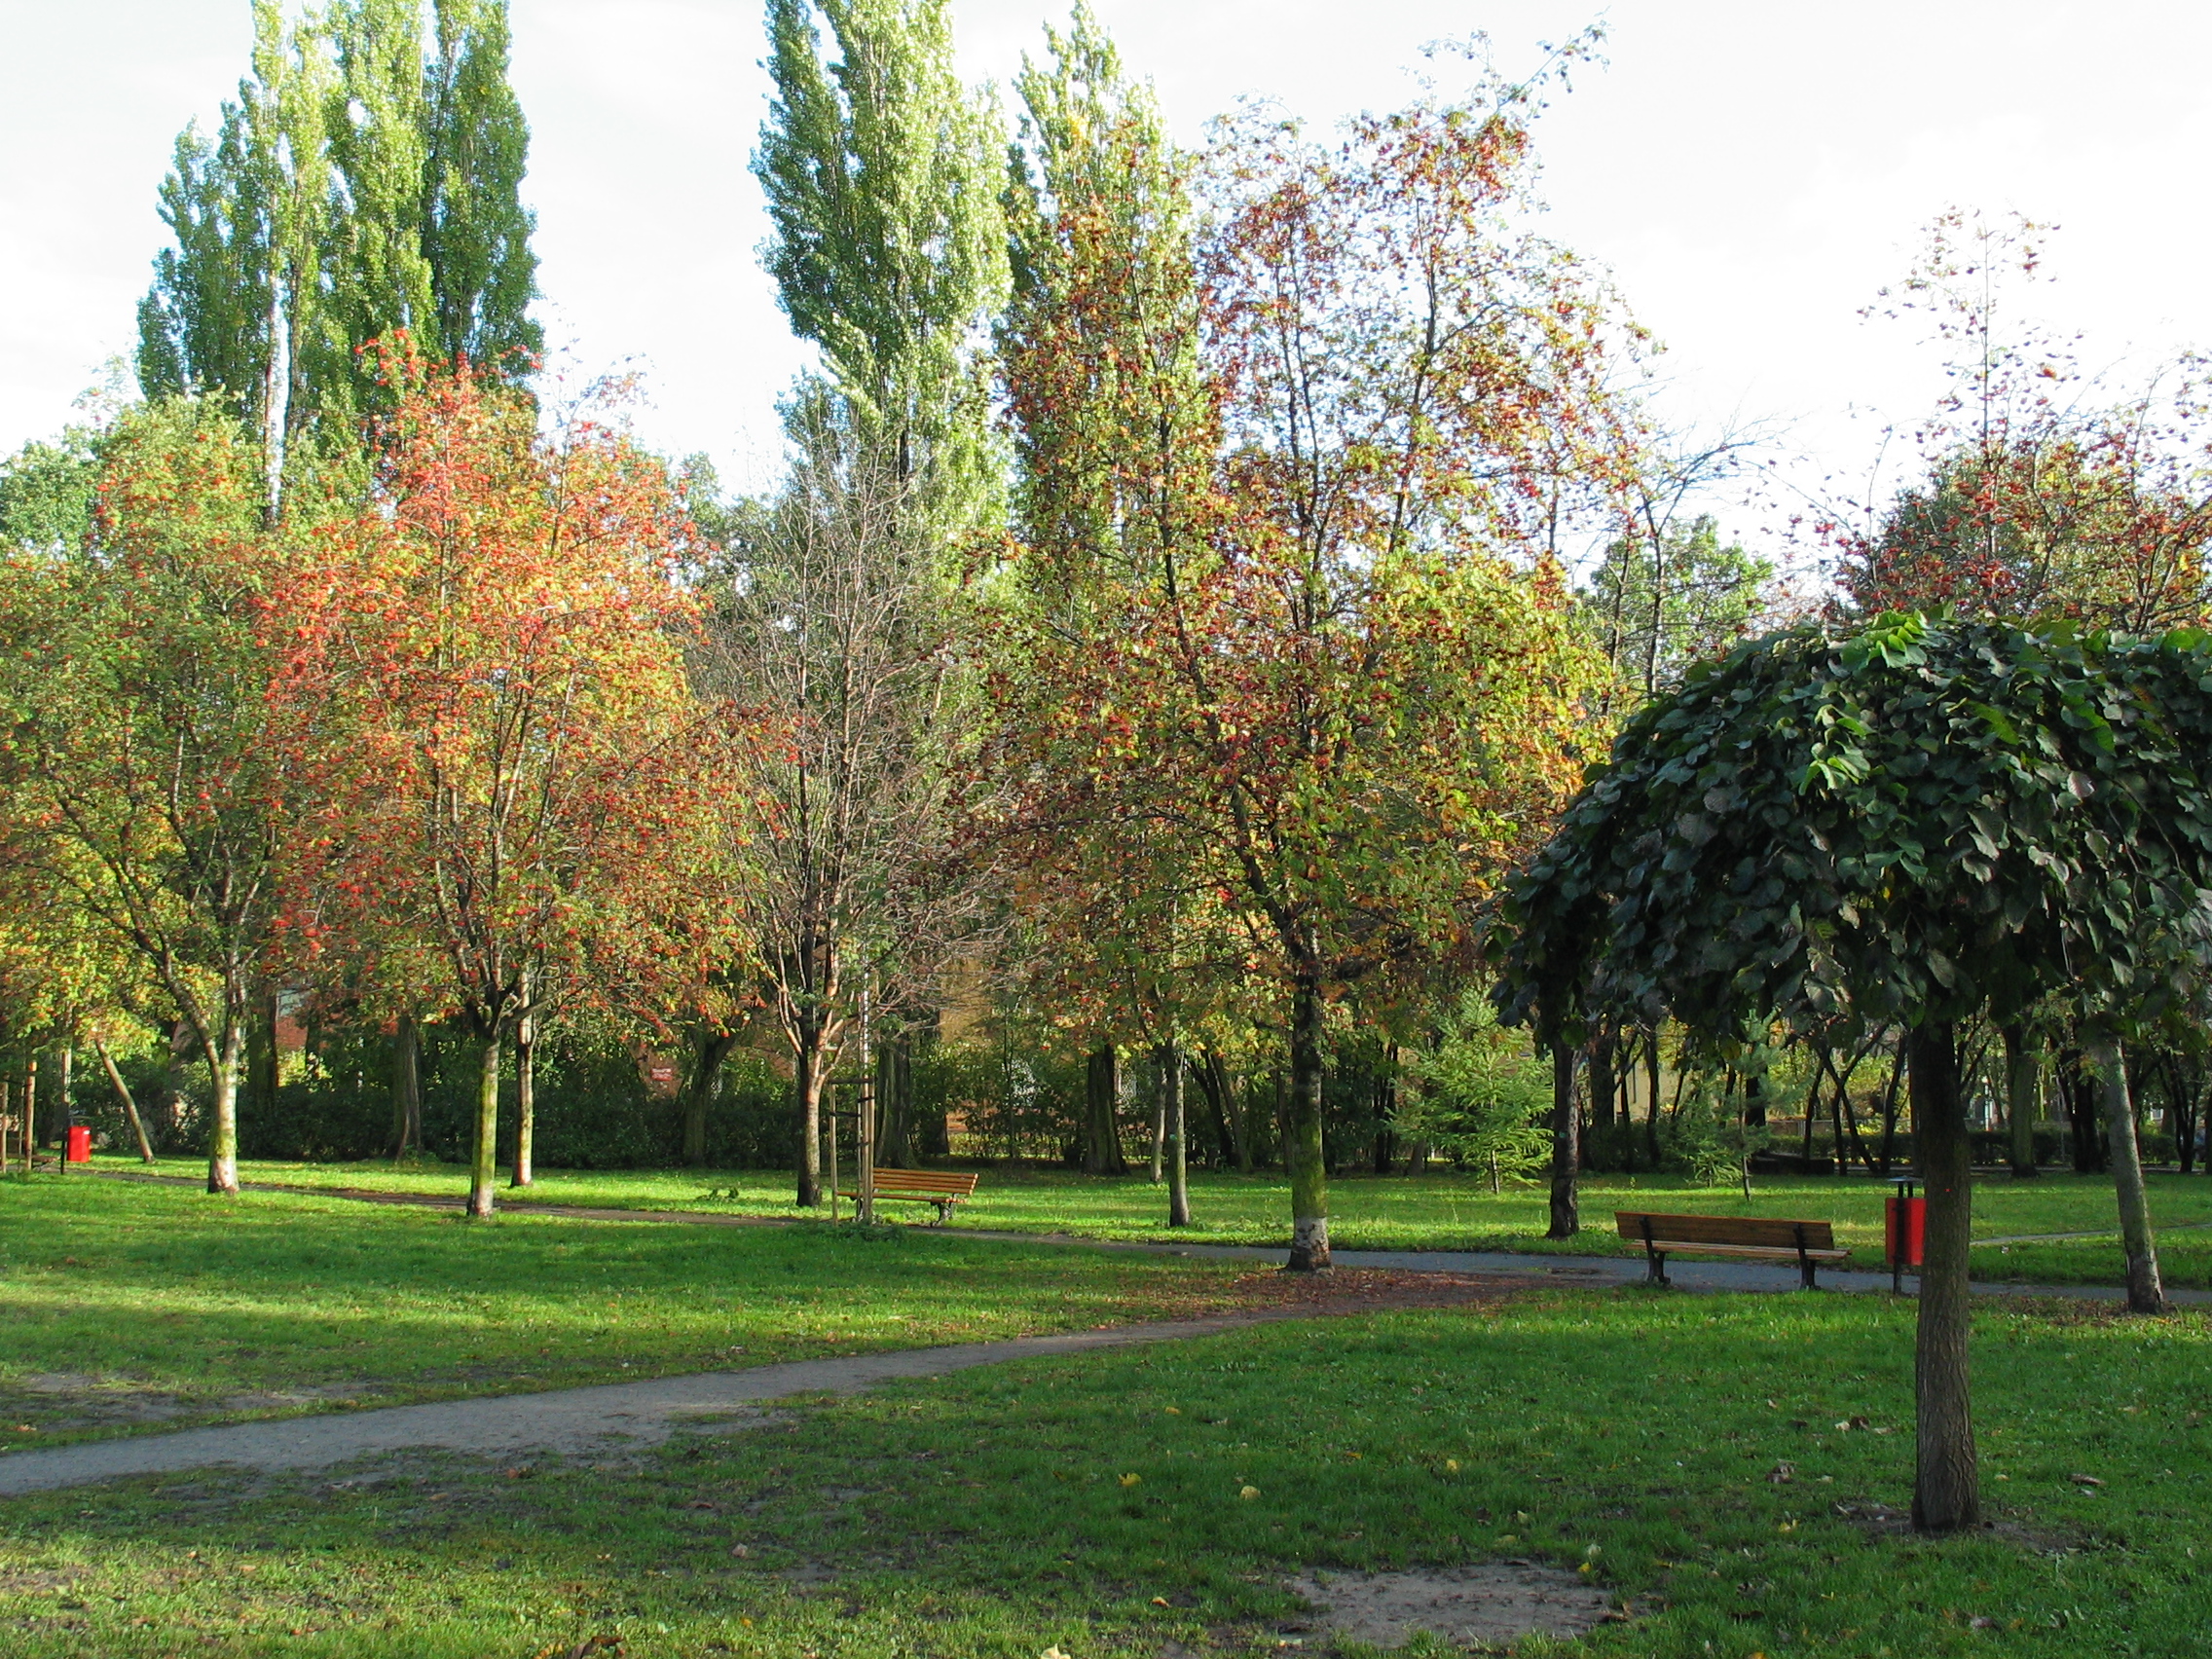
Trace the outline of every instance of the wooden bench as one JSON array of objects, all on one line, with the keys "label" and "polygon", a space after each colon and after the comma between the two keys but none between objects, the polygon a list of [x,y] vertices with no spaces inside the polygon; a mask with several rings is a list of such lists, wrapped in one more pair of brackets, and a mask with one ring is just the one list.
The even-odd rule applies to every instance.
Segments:
[{"label": "wooden bench", "polygon": [[1665,1259],[1670,1252],[1797,1261],[1804,1288],[1816,1288],[1815,1263],[1848,1260],[1850,1250],[1835,1246],[1831,1224],[1825,1221],[1689,1215],[1615,1212],[1620,1236],[1641,1244],[1647,1258],[1648,1282],[1666,1285]]},{"label": "wooden bench", "polygon": [[[979,1178],[976,1172],[950,1172],[878,1168],[873,1175],[874,1198],[935,1203],[939,1212],[934,1226],[944,1226],[954,1205],[973,1197]],[[838,1196],[858,1200],[858,1191],[840,1191]]]}]

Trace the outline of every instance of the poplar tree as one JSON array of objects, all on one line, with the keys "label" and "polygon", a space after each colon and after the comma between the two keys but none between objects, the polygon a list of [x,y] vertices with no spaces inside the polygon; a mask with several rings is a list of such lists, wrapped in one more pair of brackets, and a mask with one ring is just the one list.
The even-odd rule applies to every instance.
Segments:
[{"label": "poplar tree", "polygon": [[534,218],[520,203],[529,134],[507,78],[509,40],[505,0],[434,0],[434,55],[425,58],[423,0],[339,0],[329,13],[286,25],[278,0],[255,0],[252,72],[223,110],[212,141],[194,125],[180,136],[161,205],[175,242],[157,257],[154,286],[139,308],[138,380],[147,394],[227,397],[261,440],[267,514],[279,511],[288,460],[306,436],[337,458],[356,452],[363,415],[382,397],[360,348],[399,329],[441,357],[462,354],[497,372],[519,373],[542,343],[527,310],[535,295]]},{"label": "poplar tree", "polygon": [[[1007,290],[1007,268],[997,176],[1001,140],[992,107],[961,87],[955,71],[948,10],[941,0],[768,0],[769,68],[778,92],[754,161],[776,231],[763,255],[795,333],[819,346],[829,379],[853,411],[862,448],[891,456],[900,480],[915,482],[917,505],[947,535],[956,535],[996,517],[1002,488],[991,434],[982,345]],[[835,43],[835,60],[824,56],[823,22]]]}]

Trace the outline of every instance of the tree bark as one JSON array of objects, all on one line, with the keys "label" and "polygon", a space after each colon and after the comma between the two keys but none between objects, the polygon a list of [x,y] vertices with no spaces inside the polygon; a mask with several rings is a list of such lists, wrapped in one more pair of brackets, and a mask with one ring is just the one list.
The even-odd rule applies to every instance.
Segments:
[{"label": "tree bark", "polygon": [[2004,1045],[2008,1124],[2010,1147],[2010,1173],[2016,1181],[2039,1177],[2034,1134],[2038,1113],[2038,1085],[2040,1077],[2040,1051],[2020,1025],[2008,1025],[2001,1032]]},{"label": "tree bark", "polygon": [[1322,1002],[1317,975],[1304,971],[1295,977],[1290,1035],[1290,1084],[1285,1115],[1285,1160],[1291,1187],[1292,1235],[1287,1268],[1294,1272],[1327,1271],[1332,1266],[1327,1214],[1327,1182],[1322,1108]]},{"label": "tree bark", "polygon": [[1655,1025],[1646,1031],[1644,1041],[1644,1059],[1647,1096],[1645,1125],[1646,1150],[1651,1167],[1656,1171],[1661,1163],[1662,1153],[1660,1133],[1660,1100],[1663,1080],[1659,1028]]},{"label": "tree bark", "polygon": [[1182,1053],[1172,1034],[1160,1050],[1169,1205],[1168,1226],[1185,1228],[1191,1224],[1187,1175],[1186,1118]]},{"label": "tree bark", "polygon": [[217,1042],[209,1047],[206,1056],[209,1068],[212,1098],[207,1192],[235,1197],[239,1192],[237,1089],[243,1045],[243,1021],[226,1010]]},{"label": "tree bark", "polygon": [[2149,1213],[2132,1100],[2118,1035],[2108,1025],[2093,1023],[2084,1027],[2082,1036],[2109,1143],[2126,1267],[2127,1306],[2130,1312],[2162,1314],[2168,1311]]},{"label": "tree bark", "polygon": [[1381,1072],[1376,1081],[1375,1095],[1376,1123],[1373,1172],[1379,1176],[1386,1176],[1391,1172],[1396,1149],[1394,1127],[1396,1113],[1400,1051],[1395,1041],[1384,1045]]},{"label": "tree bark", "polygon": [[150,1165],[157,1161],[147,1132],[133,1098],[102,1038],[94,1037],[94,1044],[112,1087],[118,1096],[137,1144],[142,1162]]},{"label": "tree bark", "polygon": [[1088,1057],[1086,1080],[1086,1128],[1083,1151],[1086,1173],[1112,1175],[1126,1174],[1128,1166],[1120,1142],[1118,1115],[1120,1085],[1119,1056],[1112,1044],[1104,1044]]},{"label": "tree bark", "polygon": [[1553,1101],[1551,1117],[1552,1148],[1549,1238],[1564,1239],[1579,1232],[1577,1185],[1580,1165],[1578,1124],[1574,1095],[1575,1051],[1564,1043],[1553,1043]]},{"label": "tree bark", "polygon": [[1600,1130],[1609,1130],[1614,1123],[1617,1041],[1612,1029],[1606,1027],[1590,1044],[1588,1085],[1593,1126]]},{"label": "tree bark", "polygon": [[466,1214],[475,1219],[489,1218],[494,1214],[497,1174],[497,1142],[501,1037],[498,1030],[478,1036],[479,1079],[471,1146],[471,1178]]},{"label": "tree bark", "polygon": [[516,1026],[518,1126],[510,1187],[525,1188],[534,1185],[535,1095],[535,1054],[538,1027],[535,1016],[525,1015]]},{"label": "tree bark", "polygon": [[1927,1198],[1924,1263],[1920,1277],[1916,1348],[1917,1467],[1912,1519],[1924,1531],[1949,1531],[1979,1524],[1978,1463],[1972,1419],[1969,1364],[1971,1322],[1969,1249],[1971,1227],[1971,1143],[1959,1075],[1954,1025],[1931,1020],[1911,1030],[1905,1039],[1918,1161]]},{"label": "tree bark", "polygon": [[73,1096],[72,1090],[74,1051],[73,1043],[65,1041],[57,1046],[55,1052],[55,1112],[65,1148],[68,1131],[74,1123]]},{"label": "tree bark", "polygon": [[875,1146],[875,1165],[880,1168],[910,1167],[914,1161],[913,1149],[912,1036],[904,1031],[897,1031],[878,1042],[875,1056],[875,1095],[879,1128]]},{"label": "tree bark", "polygon": [[808,1011],[797,1021],[793,1085],[797,1136],[795,1203],[802,1208],[819,1207],[822,1202],[821,1106],[825,1030],[818,1015]]},{"label": "tree bark", "polygon": [[1162,1073],[1157,1080],[1151,1138],[1149,1177],[1151,1184],[1158,1186],[1163,1179],[1167,1131],[1167,1111],[1165,1095],[1168,1084]]},{"label": "tree bark", "polygon": [[396,1161],[412,1150],[422,1150],[421,1042],[420,1026],[413,1013],[403,1013],[395,1018],[391,1051],[391,1086],[393,1116],[392,1157]]},{"label": "tree bark", "polygon": [[265,985],[253,996],[247,1028],[245,1098],[255,1113],[270,1114],[276,1105],[279,1074],[276,1030],[279,1001],[275,985]]},{"label": "tree bark", "polygon": [[687,1081],[682,1126],[682,1151],[685,1163],[692,1168],[704,1167],[707,1161],[707,1134],[709,1114],[714,1101],[719,1097],[725,1063],[738,1039],[730,1034],[702,1031],[698,1034],[691,1074]]},{"label": "tree bark", "polygon": [[1205,1069],[1212,1085],[1212,1091],[1221,1104],[1232,1140],[1232,1150],[1237,1171],[1246,1175],[1253,1173],[1255,1161],[1248,1103],[1243,1098],[1236,1083],[1229,1074],[1225,1057],[1217,1051],[1208,1050],[1205,1055]]}]

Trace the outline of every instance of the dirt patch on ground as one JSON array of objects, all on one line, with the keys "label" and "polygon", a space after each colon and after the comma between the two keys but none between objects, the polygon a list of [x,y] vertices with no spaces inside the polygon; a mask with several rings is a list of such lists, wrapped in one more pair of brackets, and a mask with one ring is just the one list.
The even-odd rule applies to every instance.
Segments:
[{"label": "dirt patch on ground", "polygon": [[1569,1571],[1525,1565],[1486,1564],[1466,1567],[1385,1572],[1314,1571],[1289,1582],[1288,1587],[1318,1610],[1317,1623],[1332,1636],[1386,1649],[1401,1646],[1419,1631],[1463,1647],[1506,1647],[1530,1635],[1577,1638],[1604,1622],[1621,1618],[1608,1594]]}]

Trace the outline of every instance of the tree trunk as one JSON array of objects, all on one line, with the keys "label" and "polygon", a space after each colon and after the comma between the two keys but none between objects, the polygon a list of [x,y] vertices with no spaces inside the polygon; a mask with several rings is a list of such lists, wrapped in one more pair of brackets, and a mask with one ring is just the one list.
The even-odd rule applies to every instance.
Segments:
[{"label": "tree trunk", "polygon": [[74,1123],[73,1096],[72,1092],[74,1049],[72,1043],[64,1042],[56,1047],[55,1087],[55,1112],[65,1147],[68,1131]]},{"label": "tree trunk", "polygon": [[[1236,1139],[1225,1102],[1210,1074],[1205,1055],[1186,1058],[1186,1063],[1204,1098],[1215,1143],[1219,1166],[1227,1168],[1236,1161]],[[1187,1091],[1190,1080],[1186,1079],[1185,1087]]]},{"label": "tree trunk", "polygon": [[1290,1086],[1285,1118],[1285,1159],[1291,1186],[1292,1235],[1287,1269],[1294,1272],[1325,1271],[1332,1266],[1327,1214],[1327,1184],[1322,1107],[1322,1004],[1317,975],[1304,971],[1295,977],[1290,1036]]},{"label": "tree trunk", "polygon": [[2001,1032],[2004,1045],[2008,1126],[2010,1145],[2010,1173],[2015,1180],[2033,1179],[2039,1175],[2034,1133],[2038,1115],[2038,1084],[2040,1077],[2040,1051],[2020,1025],[2008,1025]]},{"label": "tree trunk", "polygon": [[497,1174],[497,1143],[501,1048],[501,1035],[496,1030],[489,1034],[478,1034],[479,1079],[471,1146],[471,1178],[466,1213],[476,1219],[490,1218],[494,1214]]},{"label": "tree trunk", "polygon": [[1205,1055],[1205,1069],[1211,1082],[1211,1089],[1221,1104],[1232,1140],[1232,1151],[1237,1171],[1245,1175],[1253,1174],[1255,1159],[1248,1106],[1235,1081],[1229,1074],[1225,1057],[1217,1051],[1209,1050]]},{"label": "tree trunk", "polygon": [[1168,1083],[1164,1073],[1160,1073],[1156,1079],[1150,1156],[1149,1179],[1153,1185],[1160,1185],[1163,1178],[1167,1132],[1167,1116],[1166,1093]]},{"label": "tree trunk", "polygon": [[1127,1173],[1127,1162],[1121,1148],[1118,1118],[1120,1085],[1119,1056],[1112,1044],[1104,1044],[1088,1057],[1086,1081],[1086,1127],[1083,1150],[1085,1172],[1093,1174],[1120,1175]]},{"label": "tree trunk", "polygon": [[413,1013],[404,1013],[396,1017],[391,1044],[391,1088],[393,1118],[392,1156],[396,1161],[410,1151],[422,1150],[421,1028]]},{"label": "tree trunk", "polygon": [[2094,1083],[2109,1144],[2125,1256],[2128,1310],[2158,1315],[2168,1311],[2148,1208],[2134,1112],[2120,1044],[2111,1026],[2093,1022],[2082,1030],[2085,1055],[2094,1072]]},{"label": "tree trunk", "polygon": [[1373,1170],[1377,1176],[1388,1175],[1393,1165],[1395,1149],[1394,1124],[1396,1111],[1399,1065],[1399,1049],[1394,1041],[1384,1045],[1382,1069],[1376,1081],[1375,1097],[1376,1123]]},{"label": "tree trunk", "polygon": [[253,998],[247,1023],[245,1099],[251,1111],[266,1115],[273,1112],[277,1101],[278,1072],[276,1027],[277,1015],[277,992],[274,986],[262,986]]},{"label": "tree trunk", "polygon": [[816,1014],[803,1013],[798,1022],[793,1083],[797,1136],[795,1203],[802,1208],[819,1207],[822,1202],[821,1107],[825,1030]]},{"label": "tree trunk", "polygon": [[1613,1031],[1606,1027],[1590,1044],[1588,1083],[1593,1126],[1602,1131],[1609,1130],[1614,1123],[1617,1041]]},{"label": "tree trunk", "polygon": [[683,1114],[682,1150],[685,1163],[693,1168],[704,1167],[707,1161],[707,1128],[710,1110],[720,1089],[724,1065],[738,1039],[734,1035],[702,1031],[698,1037],[691,1074],[687,1081]]},{"label": "tree trunk", "polygon": [[1644,1048],[1644,1061],[1647,1090],[1647,1106],[1645,1124],[1646,1150],[1651,1167],[1656,1171],[1660,1165],[1662,1154],[1660,1131],[1660,1100],[1663,1079],[1659,1028],[1655,1025],[1647,1031]]},{"label": "tree trunk", "polygon": [[137,1144],[142,1163],[153,1164],[156,1161],[147,1132],[133,1098],[102,1038],[94,1036],[95,1050],[103,1063],[106,1073],[123,1108]]},{"label": "tree trunk", "polygon": [[1979,1524],[1978,1467],[1972,1420],[1969,1367],[1971,1321],[1969,1244],[1971,1229],[1971,1143],[1959,1077],[1955,1028],[1948,1022],[1930,1021],[1905,1036],[1919,1165],[1927,1197],[1924,1265],[1920,1276],[1916,1348],[1917,1467],[1913,1508],[1914,1526],[1925,1531],[1950,1531]]},{"label": "tree trunk", "polygon": [[1186,1108],[1183,1055],[1172,1035],[1161,1051],[1160,1060],[1163,1091],[1170,1227],[1188,1227],[1191,1223],[1188,1185]]},{"label": "tree trunk", "polygon": [[1551,1119],[1552,1150],[1549,1238],[1564,1239],[1579,1232],[1577,1185],[1579,1169],[1578,1123],[1574,1095],[1575,1051],[1565,1043],[1553,1043],[1553,1101]]},{"label": "tree trunk", "polygon": [[913,1127],[912,1037],[903,1030],[880,1041],[875,1056],[876,1109],[880,1127],[875,1145],[875,1165],[880,1168],[910,1167],[914,1161]]},{"label": "tree trunk", "polygon": [[517,1189],[534,1185],[535,1091],[535,1054],[537,1026],[535,1016],[526,1015],[518,1021],[516,1030],[517,1069],[518,1129],[510,1186]]},{"label": "tree trunk", "polygon": [[235,1196],[240,1192],[237,1168],[238,1149],[237,1090],[243,1047],[243,1020],[226,1009],[217,1042],[209,1046],[206,1056],[209,1069],[212,1097],[207,1192]]},{"label": "tree trunk", "polygon": [[2078,1174],[2094,1174],[2103,1167],[2092,1089],[2083,1073],[2083,1052],[2079,1047],[2069,1047],[2058,1055],[2054,1075],[2060,1090],[2072,1139],[2073,1163]]},{"label": "tree trunk", "polygon": [[1882,1105],[1882,1128],[1878,1159],[1878,1172],[1885,1178],[1889,1177],[1894,1164],[1896,1147],[1897,1106],[1899,1083],[1908,1070],[1909,1044],[1901,1039]]}]

